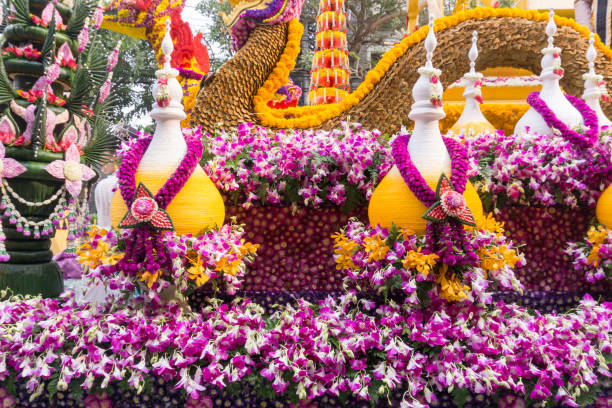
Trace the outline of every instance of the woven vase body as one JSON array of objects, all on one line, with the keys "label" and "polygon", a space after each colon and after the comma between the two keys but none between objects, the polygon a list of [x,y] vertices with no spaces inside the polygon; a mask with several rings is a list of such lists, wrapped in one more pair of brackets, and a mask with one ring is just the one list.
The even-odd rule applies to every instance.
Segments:
[{"label": "woven vase body", "polygon": [[[424,234],[427,221],[422,218],[427,209],[410,190],[408,186],[403,179],[395,165],[377,187],[371,198],[368,210],[369,221],[372,226],[378,224],[388,229],[393,224],[401,228],[412,230],[417,234]],[[469,181],[463,194],[470,209],[477,223],[482,220],[483,210],[481,201],[474,187]],[[435,191],[439,178],[430,177],[425,179],[428,185]]]},{"label": "woven vase body", "polygon": [[604,191],[598,200],[596,207],[596,215],[598,222],[602,224],[608,228],[612,228],[612,185],[609,185]]}]

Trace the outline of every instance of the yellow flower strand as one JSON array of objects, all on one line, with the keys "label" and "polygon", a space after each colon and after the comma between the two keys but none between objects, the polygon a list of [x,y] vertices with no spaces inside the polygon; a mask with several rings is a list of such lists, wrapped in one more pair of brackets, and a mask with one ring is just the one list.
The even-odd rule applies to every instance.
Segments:
[{"label": "yellow flower strand", "polygon": [[[294,68],[296,59],[300,49],[300,43],[303,27],[295,18],[288,23],[289,30],[287,45],[275,68],[253,99],[254,107],[262,124],[266,126],[277,128],[300,128],[305,129],[319,126],[324,122],[345,112],[362,101],[387,72],[394,63],[412,46],[424,40],[429,30],[428,26],[424,26],[404,39],[384,54],[380,61],[366,76],[364,80],[355,91],[338,103],[333,104],[283,109],[274,109],[267,106],[267,102],[272,98],[277,89],[287,82],[290,71]],[[457,13],[453,15],[436,19],[435,24],[435,30],[439,31],[454,27],[463,21],[504,17],[515,18],[523,18],[536,21],[548,21],[548,13],[542,13],[535,10],[530,10],[503,8],[476,8]],[[572,28],[585,38],[589,38],[590,30],[571,19],[558,16],[554,16],[557,26],[567,26]],[[612,49],[604,45],[596,35],[595,47],[608,58],[612,60]],[[494,126],[506,129],[493,121],[487,117]]]}]

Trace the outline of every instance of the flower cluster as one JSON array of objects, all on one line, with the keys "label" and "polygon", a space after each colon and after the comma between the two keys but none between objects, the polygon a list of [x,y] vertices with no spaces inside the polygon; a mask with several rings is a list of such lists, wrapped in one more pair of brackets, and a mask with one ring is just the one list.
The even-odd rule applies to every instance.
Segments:
[{"label": "flower cluster", "polygon": [[251,206],[257,200],[273,204],[292,203],[317,206],[329,203],[350,209],[369,198],[375,186],[391,167],[391,158],[379,132],[363,130],[357,125],[343,124],[343,128],[330,131],[273,131],[246,123],[239,125],[237,132],[227,133],[223,131],[204,140],[206,152],[203,164],[205,170],[219,189],[234,196],[235,200],[242,199],[245,207]]},{"label": "flower cluster", "polygon": [[[37,103],[42,97],[43,99],[44,94],[42,90],[31,90],[33,91],[16,90],[20,97],[32,103]],[[66,104],[66,100],[62,98],[57,96],[51,91],[47,91],[47,102],[54,105],[59,106],[63,106]]]},{"label": "flower cluster", "polygon": [[559,135],[547,136],[523,132],[505,136],[499,131],[497,134],[480,134],[464,140],[474,164],[478,168],[477,187],[485,196],[484,200],[500,208],[507,201],[524,205],[540,205],[547,206],[560,205],[576,207],[580,204],[594,206],[604,187],[610,184],[612,173],[610,158],[612,147],[609,132],[602,132],[598,143],[590,148],[580,149]]},{"label": "flower cluster", "polygon": [[600,225],[590,227],[584,240],[580,242],[570,242],[565,252],[574,260],[573,265],[576,270],[583,271],[588,282],[593,282],[597,280],[612,278],[612,230]]},{"label": "flower cluster", "polygon": [[246,271],[246,264],[252,261],[258,246],[244,241],[243,237],[244,231],[242,226],[228,224],[217,230],[211,230],[195,236],[187,235],[178,235],[172,232],[166,232],[163,236],[162,241],[170,260],[170,271],[159,268],[155,270],[147,269],[135,271],[119,268],[119,263],[124,256],[125,240],[130,238],[130,233],[122,233],[118,236],[114,231],[108,232],[94,226],[88,233],[89,239],[77,249],[78,260],[86,271],[85,277],[97,283],[101,281],[111,289],[133,291],[140,282],[149,289],[149,296],[156,299],[166,288],[176,289],[177,294],[184,295],[210,281],[213,287],[217,288],[224,285],[227,292],[234,293],[241,284],[241,279]]},{"label": "flower cluster", "polygon": [[61,299],[9,298],[0,302],[0,376],[13,381],[19,376],[34,399],[43,394],[49,381],[57,382],[57,390],[82,389],[88,393],[108,393],[110,384],[123,382],[141,393],[154,375],[184,391],[193,399],[203,398],[207,385],[224,387],[232,383],[260,384],[257,391],[265,395],[284,394],[297,399],[312,399],[325,394],[346,394],[375,402],[397,389],[405,390],[400,406],[404,408],[426,407],[436,402],[435,392],[457,390],[461,393],[489,394],[511,392],[532,400],[576,406],[605,377],[610,376],[605,359],[612,350],[610,339],[611,304],[599,305],[587,296],[575,311],[562,315],[541,315],[517,306],[498,303],[495,311],[465,302],[447,303],[433,295],[430,308],[404,307],[393,302],[379,305],[368,299],[359,299],[350,292],[336,299],[327,298],[317,306],[301,300],[294,306],[286,306],[274,315],[265,316],[261,307],[248,301],[239,301],[230,306],[214,303],[198,313],[191,313],[173,302],[161,307],[130,299],[100,306],[77,304],[68,292]]},{"label": "flower cluster", "polygon": [[425,301],[424,296],[429,290],[435,287],[435,292],[448,301],[468,300],[487,304],[491,302],[491,294],[486,291],[495,282],[502,288],[522,291],[523,287],[514,275],[513,268],[525,265],[524,257],[513,247],[512,242],[503,236],[503,224],[496,222],[490,215],[478,227],[469,231],[469,239],[479,258],[475,266],[450,266],[444,263],[440,256],[428,249],[424,237],[415,235],[412,231],[394,228],[389,230],[378,227],[372,228],[356,221],[351,222],[345,230],[334,236],[337,268],[346,271],[345,286],[362,288],[372,288],[386,296],[400,294],[406,303],[417,304]]},{"label": "flower cluster", "polygon": [[[510,77],[506,76],[488,76],[482,78],[481,83],[482,86],[491,87],[500,87],[513,86],[518,87],[537,86],[542,84],[538,76],[514,76]],[[447,87],[449,88],[460,87],[465,87],[467,83],[466,79],[462,77]]]},{"label": "flower cluster", "polygon": [[[46,19],[30,13],[30,16],[34,25],[37,25],[43,27],[48,27],[51,21]],[[58,20],[56,17],[56,30],[61,31],[66,31],[67,27],[62,21],[61,16]]]},{"label": "flower cluster", "polygon": [[16,46],[9,46],[2,49],[1,55],[11,57],[19,57],[19,58],[23,57],[30,60],[37,61],[41,55],[40,51],[34,48],[32,44],[28,44],[22,47]]}]

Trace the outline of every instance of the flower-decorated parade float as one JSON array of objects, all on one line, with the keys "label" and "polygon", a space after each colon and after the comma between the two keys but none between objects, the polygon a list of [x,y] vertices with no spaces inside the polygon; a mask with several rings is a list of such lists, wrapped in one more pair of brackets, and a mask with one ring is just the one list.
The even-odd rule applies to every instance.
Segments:
[{"label": "flower-decorated parade float", "polygon": [[[604,118],[610,106],[599,106],[603,76],[610,75],[612,51],[570,21],[546,13],[480,8],[430,22],[390,50],[360,86],[337,103],[303,107],[278,104],[299,50],[301,1],[238,3],[230,18],[237,54],[201,87],[191,118],[192,129],[180,129],[186,115],[168,26],[160,48],[164,57],[154,88],[156,132],[133,140],[122,156],[111,213],[114,230],[91,227],[76,251],[88,281],[110,289],[106,302],[86,302],[68,290],[58,297],[22,295],[3,290],[0,305],[0,397],[5,407],[299,407],[448,407],[611,406],[612,312],[609,277],[610,145]],[[497,61],[541,72],[542,91],[527,98],[530,108],[508,136],[479,108],[479,67]],[[465,111],[451,133],[443,135],[439,128],[444,117],[443,87],[466,75]],[[52,165],[72,178],[76,160],[68,153]],[[342,10],[341,0],[321,0],[321,9]],[[572,44],[575,56],[562,65],[560,57]],[[17,163],[2,161],[10,176]]]}]

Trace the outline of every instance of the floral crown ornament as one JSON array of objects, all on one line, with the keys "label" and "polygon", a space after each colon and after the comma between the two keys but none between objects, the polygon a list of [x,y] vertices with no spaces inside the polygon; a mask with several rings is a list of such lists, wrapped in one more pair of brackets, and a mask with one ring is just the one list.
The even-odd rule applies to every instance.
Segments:
[{"label": "floral crown ornament", "polygon": [[159,85],[159,89],[156,98],[156,102],[159,107],[168,107],[170,103],[170,97],[168,89],[168,78],[165,76],[163,76],[158,79],[157,84]]},{"label": "floral crown ornament", "polygon": [[442,222],[446,220],[450,217],[456,219],[463,224],[474,227],[476,226],[473,216],[466,203],[466,201],[462,194],[455,190],[445,174],[443,172],[438,182],[436,190],[436,201],[427,211],[423,216],[424,219],[434,222]]},{"label": "floral crown ornament", "polygon": [[144,224],[148,224],[152,227],[158,230],[174,230],[172,222],[168,214],[165,210],[159,208],[157,202],[150,191],[146,187],[143,183],[139,183],[132,204],[130,208],[119,224],[119,228],[132,228]]}]

